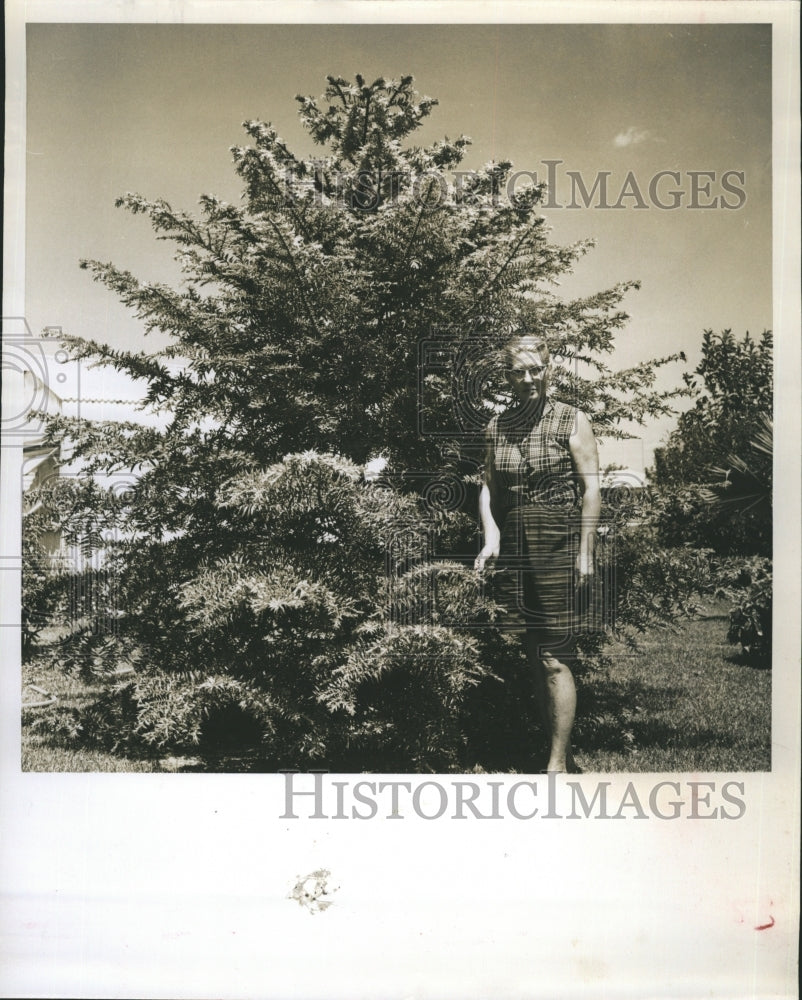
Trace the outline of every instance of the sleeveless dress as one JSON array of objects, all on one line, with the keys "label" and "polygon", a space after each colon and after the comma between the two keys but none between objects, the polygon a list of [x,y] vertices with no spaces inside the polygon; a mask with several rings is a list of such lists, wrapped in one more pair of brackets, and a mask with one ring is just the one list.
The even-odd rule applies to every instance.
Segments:
[{"label": "sleeveless dress", "polygon": [[581,529],[581,505],[578,483],[568,444],[574,428],[577,409],[547,397],[541,404],[518,406],[492,419],[486,431],[494,488],[492,512],[501,532],[500,552],[494,576],[495,600],[506,609],[497,624],[513,631],[534,630],[554,649],[570,649],[581,624],[576,589],[575,569]]}]

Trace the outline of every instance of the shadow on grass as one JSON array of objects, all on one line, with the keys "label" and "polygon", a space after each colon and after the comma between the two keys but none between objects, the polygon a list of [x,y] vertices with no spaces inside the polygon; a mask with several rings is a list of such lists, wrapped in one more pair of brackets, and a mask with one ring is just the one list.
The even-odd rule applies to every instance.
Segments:
[{"label": "shadow on grass", "polygon": [[[575,730],[575,744],[579,752],[625,752],[651,749],[666,750],[710,748],[731,749],[739,745],[740,737],[725,728],[698,724],[696,720],[685,717],[675,709],[689,700],[688,688],[677,685],[665,686],[631,679],[620,681],[595,675],[590,678],[582,678],[579,686],[578,709]],[[666,720],[665,715],[678,715],[677,722]]]},{"label": "shadow on grass", "polygon": [[771,655],[767,658],[761,658],[747,654],[742,650],[730,653],[722,658],[728,663],[737,667],[741,667],[759,671],[767,671],[771,670]]}]

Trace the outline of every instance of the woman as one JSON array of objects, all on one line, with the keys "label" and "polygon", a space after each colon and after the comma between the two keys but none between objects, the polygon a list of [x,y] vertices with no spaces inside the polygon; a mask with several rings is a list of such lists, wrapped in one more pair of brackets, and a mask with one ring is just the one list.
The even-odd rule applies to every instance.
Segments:
[{"label": "woman", "polygon": [[597,447],[589,420],[580,410],[550,398],[547,392],[551,367],[548,347],[541,337],[527,333],[515,336],[503,349],[506,377],[519,402],[490,422],[486,432],[485,481],[480,494],[480,513],[485,543],[474,564],[481,571],[490,559],[500,568],[498,601],[507,608],[504,625],[523,632],[527,657],[532,670],[551,751],[546,771],[576,771],[570,744],[576,704],[574,676],[565,660],[571,657],[580,617],[578,603],[590,590],[594,569],[593,553],[600,508]]}]

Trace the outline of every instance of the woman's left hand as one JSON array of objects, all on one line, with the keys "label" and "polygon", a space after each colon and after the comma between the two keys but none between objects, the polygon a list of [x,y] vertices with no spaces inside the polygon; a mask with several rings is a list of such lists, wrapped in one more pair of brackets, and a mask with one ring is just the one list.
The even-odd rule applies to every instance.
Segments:
[{"label": "woman's left hand", "polygon": [[592,594],[594,587],[594,573],[593,558],[585,551],[578,554],[576,559],[575,596],[575,610],[582,620],[588,612],[592,603]]},{"label": "woman's left hand", "polygon": [[594,572],[593,558],[586,552],[582,551],[577,555],[576,564],[576,569],[579,575],[580,581],[593,576]]}]

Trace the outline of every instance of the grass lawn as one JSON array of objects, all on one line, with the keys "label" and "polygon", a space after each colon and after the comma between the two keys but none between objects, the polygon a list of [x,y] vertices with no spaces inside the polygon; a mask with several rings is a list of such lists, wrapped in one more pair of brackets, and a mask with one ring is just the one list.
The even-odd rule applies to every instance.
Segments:
[{"label": "grass lawn", "polygon": [[[679,634],[655,630],[641,637],[639,653],[618,646],[613,652],[611,666],[586,678],[580,692],[575,745],[577,760],[585,772],[630,772],[769,771],[771,766],[771,670],[753,667],[744,660],[738,647],[727,642],[727,604],[710,605],[704,618],[683,624]],[[588,727],[590,739],[582,745],[583,713],[594,715],[594,726]]]},{"label": "grass lawn", "polygon": [[[576,759],[586,773],[758,771],[770,770],[771,716],[771,671],[750,666],[739,655],[738,648],[726,642],[727,621],[726,605],[710,605],[706,617],[684,624],[679,634],[656,629],[642,637],[638,653],[620,646],[613,649],[610,666],[590,673],[581,680],[575,742]],[[122,771],[127,772],[157,772],[200,769],[197,760],[159,756],[131,759],[95,750],[65,750],[34,722],[59,707],[78,707],[91,701],[100,691],[39,662],[23,667],[23,685],[34,684],[59,697],[57,708],[32,708],[23,711],[22,767],[23,771],[68,772]],[[42,697],[28,689],[23,692],[26,701]],[[225,770],[240,770],[233,762]]]},{"label": "grass lawn", "polygon": [[45,700],[43,696],[26,686],[32,684],[59,698],[55,706],[27,709],[23,708],[22,728],[21,766],[23,771],[52,772],[151,772],[164,770],[157,759],[136,760],[93,749],[67,749],[36,725],[37,719],[46,719],[59,709],[79,708],[88,704],[101,693],[103,688],[90,686],[75,678],[66,675],[56,667],[46,667],[39,661],[34,665],[24,664],[22,672],[23,702]]}]

